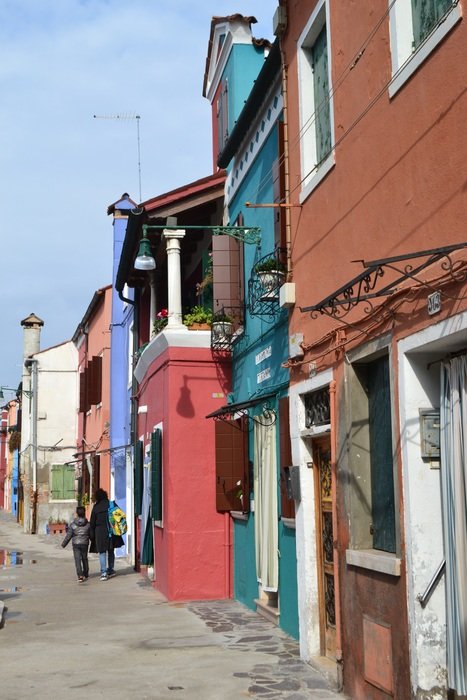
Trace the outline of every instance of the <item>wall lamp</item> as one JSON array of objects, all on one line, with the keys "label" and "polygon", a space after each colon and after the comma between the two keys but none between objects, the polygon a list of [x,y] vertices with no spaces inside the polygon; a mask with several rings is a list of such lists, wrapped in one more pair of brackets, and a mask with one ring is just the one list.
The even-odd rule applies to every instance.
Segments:
[{"label": "wall lamp", "polygon": [[4,393],[2,392],[7,391],[12,392],[17,395],[21,392],[17,389],[12,389],[8,387],[4,386],[0,386],[0,400],[3,400],[4,398]]},{"label": "wall lamp", "polygon": [[152,254],[150,242],[145,232],[141,239],[137,256],[134,263],[134,268],[138,270],[154,270],[156,267],[156,262]]},{"label": "wall lamp", "polygon": [[33,392],[31,391],[20,389],[14,389],[4,386],[0,386],[0,400],[4,400],[4,391],[8,391],[14,393],[18,398],[21,393],[26,395],[29,398],[31,398]]}]

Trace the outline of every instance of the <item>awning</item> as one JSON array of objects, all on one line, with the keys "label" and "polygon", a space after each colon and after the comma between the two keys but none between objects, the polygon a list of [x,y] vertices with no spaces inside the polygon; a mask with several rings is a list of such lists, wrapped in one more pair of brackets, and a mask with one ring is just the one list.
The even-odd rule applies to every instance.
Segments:
[{"label": "awning", "polygon": [[252,397],[246,401],[236,403],[228,404],[207,415],[206,418],[220,418],[240,412],[257,405],[264,401],[276,396],[277,391],[275,391]]}]

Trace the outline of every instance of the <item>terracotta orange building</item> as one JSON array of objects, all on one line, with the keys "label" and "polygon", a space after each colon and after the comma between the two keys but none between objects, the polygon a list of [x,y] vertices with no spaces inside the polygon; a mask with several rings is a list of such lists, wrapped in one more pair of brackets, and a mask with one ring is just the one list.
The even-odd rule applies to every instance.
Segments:
[{"label": "terracotta orange building", "polygon": [[294,465],[299,465],[302,500],[297,506],[296,519],[301,652],[304,657],[332,670],[352,698],[438,698],[467,692],[465,621],[467,564],[455,554],[466,549],[465,459],[460,448],[467,428],[458,409],[464,400],[467,351],[465,164],[467,160],[465,70],[467,43],[464,3],[448,1],[345,3],[328,0],[282,1],[273,21],[283,54],[285,116],[286,204],[292,281],[297,299],[290,317],[291,423]]}]

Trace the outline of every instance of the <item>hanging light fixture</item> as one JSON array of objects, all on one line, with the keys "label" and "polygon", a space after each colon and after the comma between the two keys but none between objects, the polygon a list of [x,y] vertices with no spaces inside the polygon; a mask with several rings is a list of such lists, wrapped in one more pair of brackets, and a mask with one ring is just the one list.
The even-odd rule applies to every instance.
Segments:
[{"label": "hanging light fixture", "polygon": [[154,258],[152,254],[150,242],[145,234],[141,239],[137,256],[134,263],[134,268],[138,270],[154,270],[156,267],[156,263]]}]

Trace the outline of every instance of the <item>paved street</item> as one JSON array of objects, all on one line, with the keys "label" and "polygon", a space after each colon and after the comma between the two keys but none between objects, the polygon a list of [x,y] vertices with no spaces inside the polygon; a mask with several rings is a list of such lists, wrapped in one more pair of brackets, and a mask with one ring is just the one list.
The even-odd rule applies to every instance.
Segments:
[{"label": "paved street", "polygon": [[323,677],[298,657],[298,644],[272,625],[234,601],[202,602],[170,604],[124,562],[117,561],[118,576],[106,582],[99,582],[97,555],[91,555],[91,573],[88,582],[79,585],[76,579],[71,546],[64,550],[60,547],[61,537],[25,535],[11,516],[0,510],[0,615],[4,606],[0,640],[0,697],[4,700],[21,700],[25,698],[131,698],[135,700],[238,700],[242,698],[269,698],[274,700],[343,699],[342,695],[331,691]]}]

